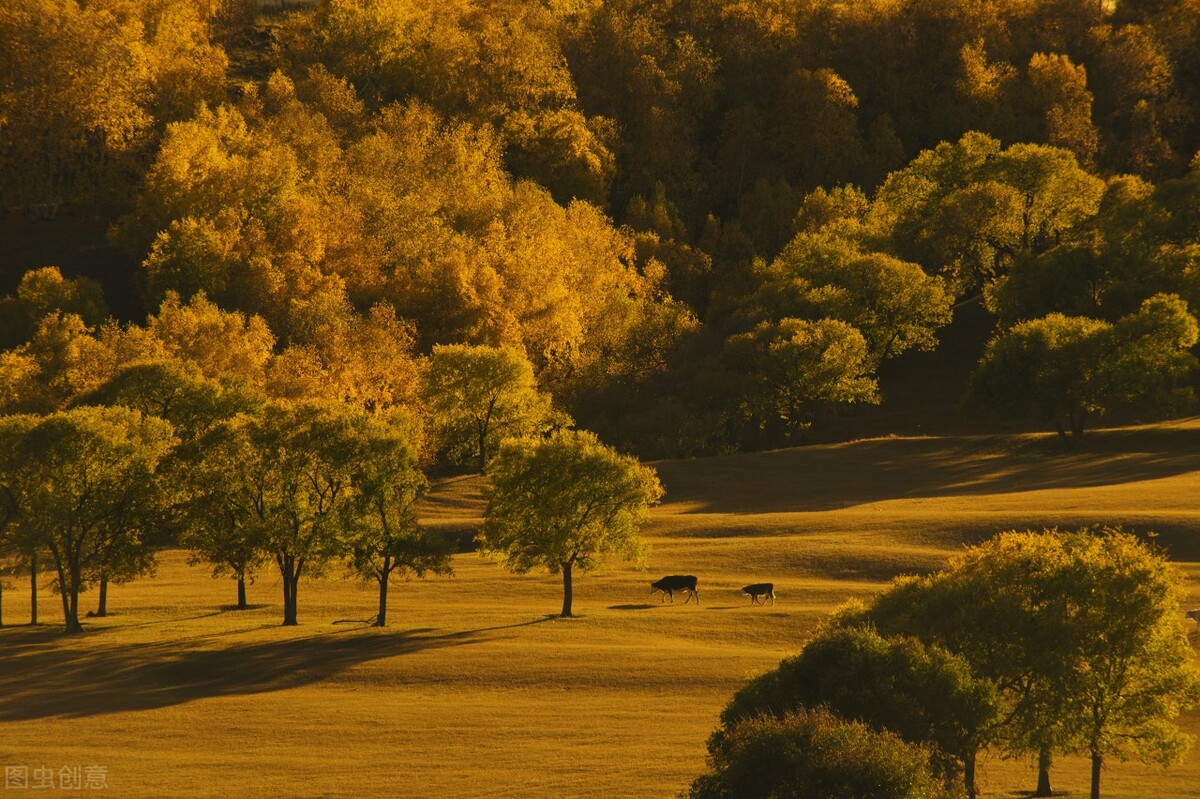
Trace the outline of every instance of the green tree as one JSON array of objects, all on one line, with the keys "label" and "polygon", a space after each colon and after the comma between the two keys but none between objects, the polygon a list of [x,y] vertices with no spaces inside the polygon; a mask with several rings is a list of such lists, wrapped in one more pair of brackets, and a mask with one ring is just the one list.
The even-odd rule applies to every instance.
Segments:
[{"label": "green tree", "polygon": [[733,383],[739,392],[737,399],[750,417],[750,425],[759,427],[778,426],[783,440],[802,439],[804,431],[811,426],[821,409],[839,404],[879,402],[866,340],[860,332],[845,322],[829,318],[814,322],[785,317],[777,322],[763,322],[750,331],[732,337],[726,341],[723,354],[730,374],[739,376]]},{"label": "green tree", "polygon": [[991,682],[974,677],[966,660],[935,645],[925,646],[915,639],[885,639],[869,628],[833,628],[826,630],[807,643],[799,655],[783,660],[777,668],[751,680],[736,693],[720,716],[725,733],[741,721],[766,713],[779,718],[795,710],[824,708],[841,717],[865,723],[877,731],[889,730],[910,743],[931,745],[930,767],[949,783],[962,775],[968,795],[975,796],[975,762],[979,749],[990,742],[998,721],[998,698]]},{"label": "green tree", "polygon": [[919,265],[903,261],[882,253],[862,252],[852,241],[832,235],[803,232],[789,243],[779,257],[761,272],[762,285],[748,303],[771,318],[839,319],[857,328],[867,340],[872,358],[877,362],[912,349],[932,349],[937,345],[936,330],[950,322],[953,297],[942,278],[926,274]]},{"label": "green tree", "polygon": [[656,503],[663,493],[655,472],[632,457],[618,454],[587,431],[560,430],[547,439],[523,438],[505,440],[492,464],[487,511],[478,538],[483,552],[498,555],[510,569],[521,574],[539,566],[563,575],[564,590],[562,616],[571,617],[573,568],[577,566],[585,571],[597,568],[599,555],[612,552],[633,560],[641,559],[643,547],[637,533],[650,505]]},{"label": "green tree", "polygon": [[269,403],[256,415],[240,415],[218,426],[202,441],[203,469],[213,476],[198,505],[211,516],[215,535],[233,533],[229,540],[197,541],[202,550],[241,579],[259,549],[276,562],[282,580],[284,625],[297,625],[298,585],[302,574],[317,574],[348,550],[344,520],[345,507],[351,499],[353,470],[359,454],[354,429],[358,416],[342,406],[311,402],[303,403]]},{"label": "green tree", "polygon": [[147,527],[160,503],[160,485],[154,473],[175,442],[169,422],[122,408],[81,408],[41,417],[7,417],[0,433],[4,442],[1,448],[0,478],[19,515],[19,522],[53,557],[67,632],[81,632],[77,602],[81,591],[102,577],[106,568],[152,564],[145,550]]},{"label": "green tree", "polygon": [[843,621],[857,625],[868,619],[886,634],[911,634],[963,656],[975,673],[994,682],[1003,700],[1001,740],[1011,754],[1036,754],[1039,768],[1037,796],[1050,796],[1049,771],[1054,754],[1084,751],[1092,755],[1094,766],[1108,756],[1126,757],[1130,754],[1165,764],[1176,760],[1186,740],[1171,721],[1200,697],[1198,674],[1178,621],[1178,578],[1161,553],[1121,531],[1104,529],[1097,531],[1003,533],[953,558],[946,569],[926,577],[901,579],[864,612],[847,614]]},{"label": "green tree", "polygon": [[347,521],[352,529],[349,562],[352,569],[366,579],[376,581],[379,591],[379,603],[375,626],[386,627],[388,588],[392,576],[410,573],[422,578],[426,573],[451,574],[448,542],[439,533],[420,527],[416,505],[427,491],[428,483],[418,464],[420,431],[413,419],[393,413],[390,419],[365,419],[360,423],[361,453],[355,465],[354,480],[355,494]]},{"label": "green tree", "polygon": [[212,566],[213,577],[231,576],[237,583],[237,610],[248,608],[246,587],[268,556],[263,515],[265,508],[256,503],[256,479],[265,482],[267,465],[260,460],[247,433],[246,420],[236,418],[214,426],[194,443],[184,445],[169,464],[173,477],[186,493],[178,508],[181,531],[178,542],[192,550],[192,562],[204,561]]},{"label": "green tree", "polygon": [[562,423],[562,417],[553,413],[549,397],[539,392],[531,364],[520,352],[509,348],[462,345],[440,345],[433,348],[425,378],[424,397],[441,447],[454,459],[474,458],[480,472],[486,471],[490,456],[502,438],[530,435]]},{"label": "green tree", "polygon": [[1081,438],[1088,416],[1117,411],[1163,414],[1184,409],[1196,401],[1187,380],[1198,364],[1188,350],[1198,341],[1197,323],[1184,302],[1173,295],[1157,295],[1144,301],[1140,309],[1112,324],[1099,320],[1054,314],[1017,325],[992,340],[970,380],[963,407],[970,412],[1018,418],[1034,415],[1054,424],[1062,440]]},{"label": "green tree", "polygon": [[781,717],[765,716],[745,718],[726,733],[709,741],[709,772],[695,779],[688,794],[689,799],[801,799],[805,797],[854,797],[858,799],[951,799],[962,794],[940,786],[929,770],[925,751],[892,733],[876,731],[861,722],[844,720],[825,709],[800,709]]}]

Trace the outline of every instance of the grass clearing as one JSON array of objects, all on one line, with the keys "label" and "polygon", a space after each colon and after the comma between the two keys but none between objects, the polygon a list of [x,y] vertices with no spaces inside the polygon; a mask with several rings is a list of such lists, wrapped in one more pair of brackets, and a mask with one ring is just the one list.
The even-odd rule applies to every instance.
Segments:
[{"label": "grass clearing", "polygon": [[[333,622],[373,616],[374,588],[355,581],[301,579],[299,628],[281,628],[280,580],[267,569],[250,588],[251,611],[221,610],[235,599],[233,581],[215,580],[178,550],[163,552],[156,577],[110,588],[110,618],[89,620],[84,636],[66,637],[53,626],[62,613],[56,596],[41,593],[43,627],[0,629],[0,765],[105,765],[112,797],[673,797],[704,767],[704,744],[725,701],[744,679],[794,652],[824,615],[850,598],[868,599],[898,573],[935,568],[957,549],[1004,528],[1106,522],[1155,531],[1189,578],[1188,600],[1200,604],[1200,420],[1175,424],[1097,432],[1079,452],[1063,452],[1049,437],[888,438],[759,454],[656,464],[668,493],[646,532],[652,548],[646,573],[618,563],[576,580],[576,619],[552,618],[561,601],[559,579],[545,575],[515,576],[471,553],[454,557],[455,576],[394,585],[387,630]],[[1200,780],[1200,752],[1176,768],[1110,763],[1102,781],[1106,798],[1195,797]],[[473,527],[483,506],[478,480],[460,478],[441,483],[427,506],[427,521],[457,534]],[[1035,784],[1032,765],[987,756],[979,768],[983,796],[1014,797]],[[702,605],[663,604],[649,594],[649,581],[668,573],[698,574]],[[1053,769],[1054,787],[1068,796],[1086,796],[1088,763],[1067,757]],[[777,583],[778,605],[753,608],[737,588],[758,580]],[[4,619],[11,624],[28,617],[27,583],[4,594]],[[1200,712],[1184,718],[1189,731],[1200,734]]]}]

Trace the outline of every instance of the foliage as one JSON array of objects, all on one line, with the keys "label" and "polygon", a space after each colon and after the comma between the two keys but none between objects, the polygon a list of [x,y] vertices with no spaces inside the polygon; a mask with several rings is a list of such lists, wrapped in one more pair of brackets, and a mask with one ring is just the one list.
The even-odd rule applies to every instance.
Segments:
[{"label": "foliage", "polygon": [[539,391],[531,364],[514,349],[459,345],[441,345],[433,349],[425,375],[423,395],[428,412],[432,418],[440,448],[447,452],[452,461],[462,463],[472,459],[480,472],[486,471],[490,457],[503,438],[534,435],[564,424],[565,418],[553,411],[549,397]]},{"label": "foliage", "polygon": [[992,340],[972,377],[964,403],[969,410],[1018,418],[1035,414],[1055,426],[1064,440],[1068,431],[1078,440],[1088,417],[1121,410],[1152,414],[1171,413],[1188,407],[1196,400],[1187,380],[1197,367],[1196,359],[1187,351],[1197,342],[1198,325],[1182,300],[1170,295],[1157,295],[1146,300],[1138,311],[1110,324],[1100,320],[1052,314],[1040,319],[1022,323]]},{"label": "foliage", "polygon": [[839,404],[878,402],[876,381],[870,376],[871,362],[866,341],[860,332],[844,322],[829,318],[814,322],[784,317],[777,322],[762,322],[751,331],[731,337],[725,344],[724,356],[730,372],[739,375],[738,386],[741,401],[752,425],[777,425],[782,428],[783,440],[799,440],[823,408]]},{"label": "foliage", "polygon": [[863,723],[844,720],[823,709],[801,709],[780,717],[751,717],[738,722],[718,742],[710,743],[710,771],[694,781],[688,794],[690,799],[769,798],[774,797],[851,796],[861,799],[949,799],[960,794],[940,786],[928,769],[926,752],[891,733],[875,731]]},{"label": "foliage", "polygon": [[3,418],[0,476],[4,489],[19,517],[18,523],[25,533],[50,552],[55,564],[67,632],[80,632],[78,595],[109,569],[125,577],[149,569],[153,561],[145,546],[164,490],[154,473],[175,442],[170,424],[125,408],[81,408],[41,417],[19,416]]},{"label": "foliage", "polygon": [[643,547],[637,533],[650,505],[656,503],[663,493],[655,472],[630,456],[622,455],[602,444],[592,433],[562,429],[545,439],[519,438],[504,441],[491,465],[487,512],[477,538],[484,552],[499,556],[512,571],[525,572],[540,566],[564,576],[563,616],[571,616],[571,577],[575,565],[586,571],[598,567],[600,554],[614,553],[636,561],[642,557]]},{"label": "foliage", "polygon": [[721,715],[722,726],[717,736],[724,736],[741,721],[765,714],[780,718],[795,710],[824,708],[843,718],[862,722],[877,731],[891,731],[910,743],[930,745],[931,769],[948,781],[967,767],[967,791],[974,796],[974,760],[981,747],[988,744],[999,719],[996,691],[990,682],[974,677],[966,660],[935,645],[927,647],[914,639],[885,639],[869,628],[833,628],[809,641],[798,656],[783,660],[777,668],[753,679],[737,691]]}]

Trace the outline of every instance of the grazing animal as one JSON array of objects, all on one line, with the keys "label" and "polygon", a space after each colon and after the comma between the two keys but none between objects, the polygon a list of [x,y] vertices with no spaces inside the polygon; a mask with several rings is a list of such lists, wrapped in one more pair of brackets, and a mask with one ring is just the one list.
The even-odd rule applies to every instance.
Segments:
[{"label": "grazing animal", "polygon": [[765,604],[768,598],[773,606],[775,603],[774,583],[760,583],[746,586],[741,589],[743,593],[749,595],[753,604],[760,604],[759,596],[764,597],[761,604]]},{"label": "grazing animal", "polygon": [[1195,610],[1190,610],[1185,613],[1186,617],[1194,621],[1200,626],[1200,609],[1193,609]]},{"label": "grazing animal", "polygon": [[685,600],[685,605],[694,597],[697,603],[701,602],[697,591],[697,580],[696,576],[670,575],[651,583],[651,594],[657,591],[664,595],[659,599],[661,604],[668,596],[674,601],[673,595],[674,591],[687,591],[689,596]]}]

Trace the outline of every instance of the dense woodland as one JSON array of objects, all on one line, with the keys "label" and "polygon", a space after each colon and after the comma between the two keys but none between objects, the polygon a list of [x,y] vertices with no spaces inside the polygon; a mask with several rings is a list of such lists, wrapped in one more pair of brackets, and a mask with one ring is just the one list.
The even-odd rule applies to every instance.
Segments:
[{"label": "dense woodland", "polygon": [[[108,318],[108,301],[129,323],[200,302],[240,316],[262,350],[229,372],[278,397],[333,396],[371,409],[413,402],[412,381],[436,344],[488,345],[520,353],[557,411],[640,455],[669,456],[788,444],[850,407],[887,401],[876,380],[880,366],[909,350],[933,349],[956,314],[983,304],[993,333],[962,407],[976,417],[1030,418],[1075,438],[1104,413],[1139,419],[1179,411],[1191,404],[1200,252],[1200,2],[1081,0],[770,0],[593,0],[324,0],[314,6],[239,0],[13,0],[0,9],[0,205],[8,217],[36,219],[23,235],[61,236],[72,219],[100,220],[109,260],[68,264],[67,277],[24,269],[62,265],[8,261],[12,294],[5,302],[1,394],[10,411],[55,407],[107,378],[66,365],[56,346],[87,347],[137,335]],[[109,373],[145,352],[111,356]],[[55,387],[32,399],[26,380]]]}]

